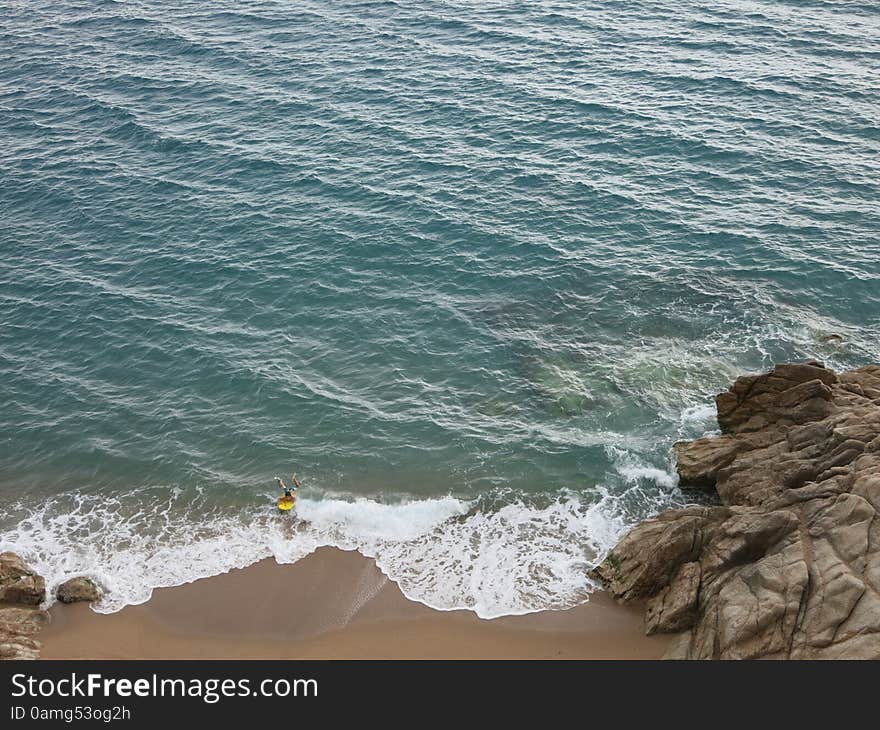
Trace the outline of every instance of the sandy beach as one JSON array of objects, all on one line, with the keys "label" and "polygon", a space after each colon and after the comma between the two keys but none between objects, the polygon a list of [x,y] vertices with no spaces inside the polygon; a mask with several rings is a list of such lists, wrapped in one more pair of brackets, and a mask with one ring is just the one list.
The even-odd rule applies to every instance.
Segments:
[{"label": "sandy beach", "polygon": [[661,657],[667,642],[664,637],[645,637],[640,607],[621,607],[602,592],[594,593],[589,602],[574,608],[484,621],[468,611],[437,611],[405,598],[395,583],[387,579],[371,560],[353,552],[323,548],[294,565],[280,565],[269,559],[241,570],[175,587],[156,590],[149,602],[111,614],[97,614],[84,604],[52,606],[52,623],[42,634],[44,659],[167,659],[218,658],[331,659],[456,658],[479,659],[652,659]]}]

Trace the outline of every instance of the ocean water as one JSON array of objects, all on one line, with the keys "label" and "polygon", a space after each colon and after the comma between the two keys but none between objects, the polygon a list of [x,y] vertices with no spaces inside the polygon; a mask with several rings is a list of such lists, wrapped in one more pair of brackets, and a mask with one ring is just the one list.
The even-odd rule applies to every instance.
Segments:
[{"label": "ocean water", "polygon": [[[326,544],[370,554],[410,597],[441,609],[467,607],[486,617],[575,605],[594,589],[586,574],[630,524],[665,507],[694,500],[676,486],[670,444],[714,430],[712,396],[740,373],[811,356],[842,369],[880,360],[880,11],[874,2],[775,0],[553,2],[284,0],[0,1],[0,548],[20,551],[54,584],[73,574],[89,573],[107,590],[100,612],[146,601],[153,588],[190,581],[272,556],[289,563]],[[303,481],[297,521],[276,513],[273,476],[297,470]]]}]

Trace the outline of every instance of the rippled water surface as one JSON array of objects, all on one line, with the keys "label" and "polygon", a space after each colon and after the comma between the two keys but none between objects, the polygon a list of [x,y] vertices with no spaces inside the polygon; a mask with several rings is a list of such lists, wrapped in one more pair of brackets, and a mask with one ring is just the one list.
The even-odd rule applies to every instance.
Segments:
[{"label": "rippled water surface", "polygon": [[[271,556],[290,562],[327,543],[371,554],[410,596],[441,608],[470,607],[487,616],[572,605],[588,595],[585,571],[635,519],[691,498],[678,490],[668,462],[671,442],[713,429],[711,396],[739,373],[809,356],[843,368],[880,360],[880,9],[860,2],[288,2],[0,2],[0,383],[0,546],[22,551],[54,581],[85,570],[108,589],[102,611],[147,599],[151,590]],[[275,514],[273,475],[296,469],[304,480],[298,526]]]}]

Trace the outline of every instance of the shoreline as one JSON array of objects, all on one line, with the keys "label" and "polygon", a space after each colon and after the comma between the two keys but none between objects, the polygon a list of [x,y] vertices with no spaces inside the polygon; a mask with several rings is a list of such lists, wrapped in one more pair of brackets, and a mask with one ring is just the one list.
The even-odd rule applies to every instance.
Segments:
[{"label": "shoreline", "polygon": [[483,620],[467,610],[439,611],[408,599],[371,561],[358,553],[325,547],[293,564],[282,565],[269,558],[247,567],[179,586],[156,589],[148,602],[110,614],[97,614],[84,603],[51,606],[52,623],[41,632],[43,659],[527,659],[659,659],[667,649],[668,637],[645,636],[642,612],[638,606],[621,606],[603,591],[594,592],[588,602],[570,609]]}]

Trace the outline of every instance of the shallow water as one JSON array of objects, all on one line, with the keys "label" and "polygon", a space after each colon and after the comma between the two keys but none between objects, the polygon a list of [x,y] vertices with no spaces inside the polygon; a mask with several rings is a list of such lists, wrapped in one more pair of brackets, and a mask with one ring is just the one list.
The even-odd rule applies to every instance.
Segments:
[{"label": "shallow water", "polygon": [[[4,397],[0,415],[0,546],[20,550],[54,581],[86,570],[109,590],[101,611],[144,600],[152,590],[265,558],[295,560],[323,543],[351,547],[373,556],[410,596],[444,609],[467,606],[489,617],[584,601],[591,587],[584,574],[629,523],[684,500],[670,469],[669,446],[714,428],[711,396],[740,373],[812,356],[841,369],[880,360],[880,126],[880,12],[869,2],[729,2],[684,7],[673,2],[544,3],[408,2],[153,2],[0,2],[0,221],[0,375]],[[298,530],[275,513],[273,475],[296,469],[304,481]]]}]

